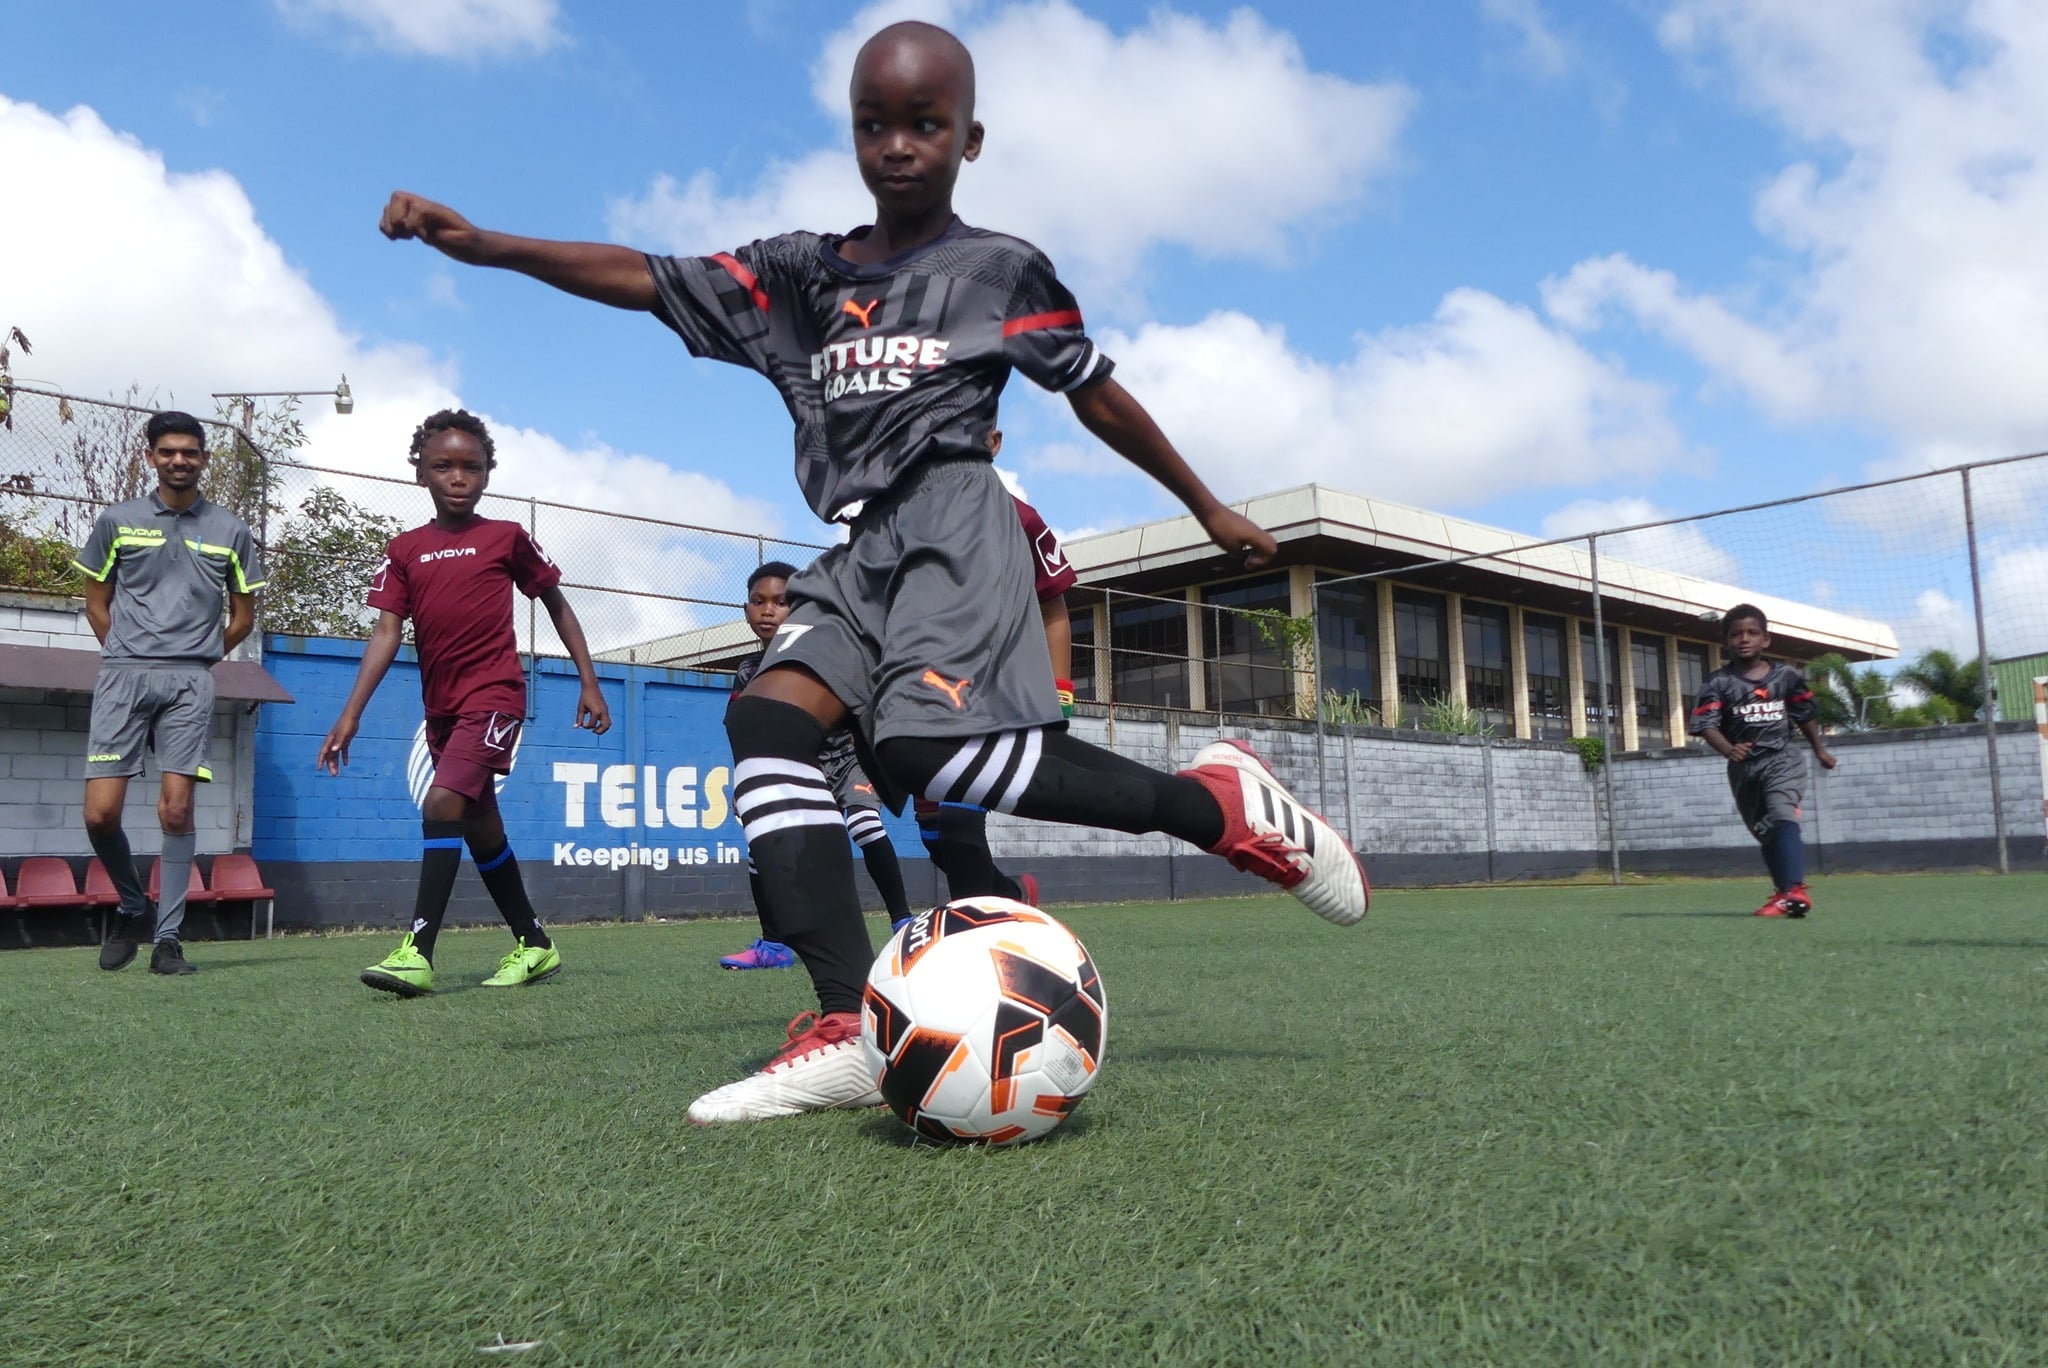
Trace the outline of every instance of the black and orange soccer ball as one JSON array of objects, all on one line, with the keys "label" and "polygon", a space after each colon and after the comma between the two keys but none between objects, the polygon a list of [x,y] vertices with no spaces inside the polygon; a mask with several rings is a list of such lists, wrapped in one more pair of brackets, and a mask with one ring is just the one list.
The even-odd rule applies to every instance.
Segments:
[{"label": "black and orange soccer ball", "polygon": [[1102,983],[1084,946],[1063,924],[1041,910],[1006,898],[969,898],[918,913],[892,937],[871,969],[863,1003],[863,1045],[885,1102],[904,1123],[931,1140],[1006,1145],[1041,1137],[1059,1126],[1096,1083],[1106,1043],[1107,1006]]}]

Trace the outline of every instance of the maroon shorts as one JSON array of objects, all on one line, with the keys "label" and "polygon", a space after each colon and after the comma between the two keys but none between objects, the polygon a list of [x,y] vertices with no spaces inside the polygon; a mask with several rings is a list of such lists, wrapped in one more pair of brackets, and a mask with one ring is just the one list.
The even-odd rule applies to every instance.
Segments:
[{"label": "maroon shorts", "polygon": [[473,801],[481,798],[497,776],[510,773],[524,719],[517,713],[481,712],[450,716],[429,716],[426,720],[426,740],[435,768],[432,784],[461,794]]}]

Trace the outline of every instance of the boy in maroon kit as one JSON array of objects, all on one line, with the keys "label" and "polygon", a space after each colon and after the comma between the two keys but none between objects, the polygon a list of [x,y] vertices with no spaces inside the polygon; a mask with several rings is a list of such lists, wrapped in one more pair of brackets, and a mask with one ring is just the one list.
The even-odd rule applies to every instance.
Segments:
[{"label": "boy in maroon kit", "polygon": [[406,618],[413,620],[434,776],[422,807],[423,855],[414,917],[397,950],[361,974],[366,985],[410,998],[432,991],[432,954],[466,843],[490,895],[518,941],[484,986],[528,985],[558,972],[562,961],[527,897],[495,797],[495,778],[509,773],[526,709],[526,689],[513,630],[512,588],[541,601],[578,670],[582,686],[574,725],[602,735],[611,723],[579,621],[559,590],[560,572],[518,523],[482,518],[474,512],[495,462],[494,445],[483,422],[464,410],[443,410],[428,417],[413,435],[410,458],[434,502],[435,520],[395,537],[366,599],[380,614],[349,698],[320,750],[318,764],[334,775],[345,764],[362,712],[399,650]]}]

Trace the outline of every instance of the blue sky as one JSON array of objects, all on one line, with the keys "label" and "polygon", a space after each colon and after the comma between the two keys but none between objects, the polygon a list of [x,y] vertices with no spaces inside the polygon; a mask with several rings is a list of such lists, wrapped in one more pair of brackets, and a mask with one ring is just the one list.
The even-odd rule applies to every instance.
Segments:
[{"label": "blue sky", "polygon": [[[2038,92],[2048,21],[2034,6],[1918,0],[1274,3],[887,3],[859,11],[796,0],[718,6],[509,0],[240,0],[236,4],[15,6],[0,67],[0,155],[12,192],[0,220],[0,317],[36,340],[22,373],[95,394],[138,382],[204,411],[208,390],[326,385],[347,369],[359,410],[314,421],[315,456],[334,465],[393,471],[422,413],[457,399],[506,430],[503,488],[821,538],[794,491],[785,416],[770,388],[744,372],[692,361],[660,326],[380,239],[374,218],[391,188],[417,189],[505,230],[698,252],[780,227],[847,228],[864,219],[837,94],[859,37],[905,14],[947,21],[977,51],[989,153],[962,178],[962,214],[1039,240],[1067,276],[1119,373],[1220,493],[1238,497],[1313,479],[1532,532],[1576,530],[1737,504],[1879,474],[2047,446],[2048,354],[2047,98]],[[1057,528],[1111,528],[1173,508],[1021,380],[1006,396],[1007,465]],[[2012,575],[2048,577],[2039,538],[2012,544]]]}]

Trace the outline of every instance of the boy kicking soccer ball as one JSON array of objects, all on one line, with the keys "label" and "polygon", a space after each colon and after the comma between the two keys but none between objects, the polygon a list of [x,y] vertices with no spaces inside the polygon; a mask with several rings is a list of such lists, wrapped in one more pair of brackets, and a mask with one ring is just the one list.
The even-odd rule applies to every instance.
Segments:
[{"label": "boy kicking soccer ball", "polygon": [[366,600],[380,613],[351,694],[319,750],[318,766],[338,776],[365,708],[400,648],[404,621],[413,620],[434,775],[422,808],[423,851],[414,917],[396,950],[360,975],[365,985],[411,998],[432,991],[434,947],[466,844],[488,891],[517,940],[485,987],[532,984],[560,970],[562,960],[530,903],[496,803],[495,778],[509,773],[526,710],[526,688],[513,629],[512,589],[541,600],[582,679],[575,724],[602,735],[611,723],[580,624],[559,589],[560,571],[518,523],[479,517],[475,511],[495,462],[494,445],[483,422],[464,410],[442,410],[425,419],[413,436],[410,458],[435,507],[435,519],[392,540]]},{"label": "boy kicking soccer ball", "polygon": [[1160,773],[1067,735],[1032,594],[1030,549],[989,452],[1001,392],[1013,369],[1068,399],[1082,425],[1180,498],[1218,547],[1257,568],[1277,554],[1273,537],[1215,498],[1120,383],[1083,329],[1080,310],[1042,253],[1019,239],[961,223],[951,209],[955,179],[981,149],[972,59],[954,36],[926,23],[889,25],[859,50],[850,89],[855,160],[877,209],[874,223],[841,236],[794,232],[706,258],[649,257],[614,245],[541,241],[479,230],[453,210],[400,191],[386,205],[380,227],[392,239],[418,238],[459,261],[515,269],[585,298],[656,314],[697,355],[753,368],[774,382],[796,424],[796,477],[813,511],[851,531],[789,584],[792,607],[761,669],[726,715],[736,763],[734,797],[773,923],[809,970],[819,1008],[792,1021],[786,1046],[762,1070],[698,1097],[687,1118],[701,1125],[877,1103],[860,1044],[860,1003],[873,951],[854,891],[843,820],[818,761],[826,733],[852,713],[892,790],[1044,820],[1174,835],[1288,889],[1327,920],[1349,926],[1367,913],[1367,885],[1356,855],[1244,746],[1219,742],[1179,775]]},{"label": "boy kicking soccer ball", "polygon": [[1813,902],[1805,881],[1803,840],[1800,822],[1807,772],[1803,759],[1789,748],[1794,727],[1805,736],[1822,768],[1833,770],[1838,762],[1820,738],[1814,695],[1798,669],[1763,657],[1770,644],[1765,613],[1751,604],[1739,604],[1722,618],[1729,663],[1703,680],[1689,728],[1728,761],[1728,777],[1740,817],[1758,841],[1774,884],[1774,894],[1753,914],[1760,917],[1804,918]]}]

